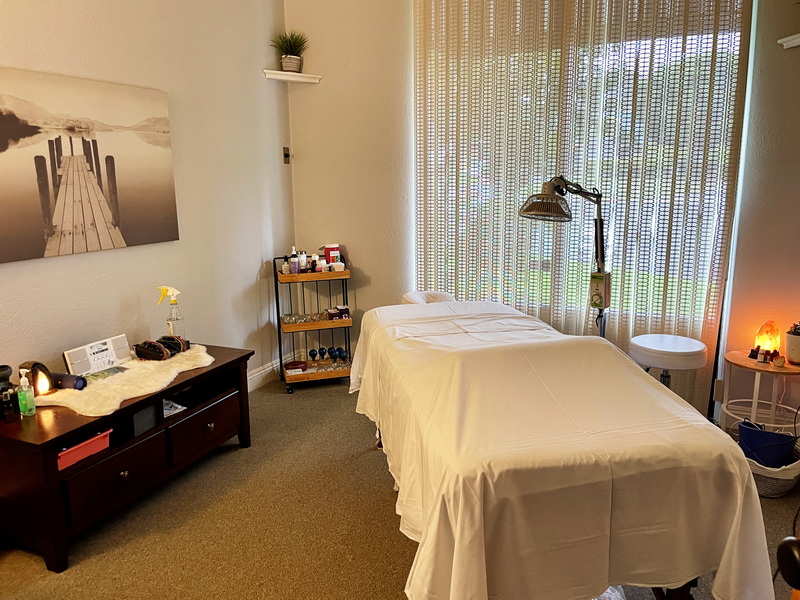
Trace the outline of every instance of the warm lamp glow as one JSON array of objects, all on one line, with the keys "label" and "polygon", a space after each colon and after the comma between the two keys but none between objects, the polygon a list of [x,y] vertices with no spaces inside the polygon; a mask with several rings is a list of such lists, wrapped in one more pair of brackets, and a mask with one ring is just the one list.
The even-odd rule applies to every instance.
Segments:
[{"label": "warm lamp glow", "polygon": [[35,394],[37,396],[43,395],[49,393],[51,390],[51,383],[50,379],[45,372],[41,371],[36,372],[36,379],[34,384]]},{"label": "warm lamp glow", "polygon": [[29,383],[32,387],[34,392],[34,396],[48,394],[54,390],[50,372],[44,364],[34,361],[27,361],[19,366],[20,371],[25,368],[28,372],[27,378]]},{"label": "warm lamp glow", "polygon": [[771,320],[767,320],[760,327],[756,335],[754,345],[765,351],[780,350],[780,331],[775,322]]}]

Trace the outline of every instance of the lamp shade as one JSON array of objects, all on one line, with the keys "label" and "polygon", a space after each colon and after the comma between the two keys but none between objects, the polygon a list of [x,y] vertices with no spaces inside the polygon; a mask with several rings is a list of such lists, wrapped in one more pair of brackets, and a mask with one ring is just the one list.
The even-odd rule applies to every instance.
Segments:
[{"label": "lamp shade", "polygon": [[521,217],[539,220],[555,222],[567,222],[572,220],[572,215],[569,206],[562,195],[556,193],[556,183],[549,181],[543,184],[541,194],[530,195],[518,212]]}]

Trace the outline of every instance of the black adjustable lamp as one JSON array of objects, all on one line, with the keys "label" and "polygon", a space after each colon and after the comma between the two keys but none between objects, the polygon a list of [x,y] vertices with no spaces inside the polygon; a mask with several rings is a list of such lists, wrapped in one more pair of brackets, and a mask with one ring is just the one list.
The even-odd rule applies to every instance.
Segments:
[{"label": "black adjustable lamp", "polygon": [[591,286],[590,307],[599,309],[598,315],[595,321],[601,336],[605,338],[605,317],[604,310],[610,306],[610,276],[605,270],[605,247],[601,204],[602,194],[595,188],[591,191],[584,190],[581,186],[558,176],[543,184],[541,193],[529,196],[519,211],[519,215],[525,218],[554,222],[567,222],[572,220],[571,211],[564,197],[567,192],[578,195],[596,205],[596,211],[594,244],[596,269],[591,276]]}]

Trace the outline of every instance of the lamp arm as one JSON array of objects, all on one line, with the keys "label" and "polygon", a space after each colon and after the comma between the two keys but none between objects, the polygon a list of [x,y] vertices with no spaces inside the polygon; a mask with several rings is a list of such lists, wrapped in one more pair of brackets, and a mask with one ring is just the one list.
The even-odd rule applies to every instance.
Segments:
[{"label": "lamp arm", "polygon": [[[604,236],[603,221],[599,214],[595,221],[595,257],[597,265],[597,272],[604,273],[605,271],[605,251]],[[598,214],[599,212],[599,204],[598,206]]]},{"label": "lamp arm", "polygon": [[552,179],[551,181],[555,183],[557,191],[562,195],[563,195],[567,192],[580,196],[599,206],[601,202],[602,194],[595,188],[591,191],[585,190],[578,184],[568,181],[563,176],[559,176]]},{"label": "lamp arm", "polygon": [[[568,181],[562,176],[552,177],[549,183],[557,194],[563,197],[567,192],[578,195],[596,205],[596,215],[594,225],[594,247],[597,272],[603,274],[604,285],[608,286],[608,276],[605,269],[605,252],[604,231],[601,207],[602,195],[596,187],[591,191],[585,190],[578,184]],[[603,307],[599,307],[597,316],[595,321],[600,335],[605,338],[606,324],[606,318]],[[546,190],[550,186],[544,185],[542,195],[547,196],[553,193]]]},{"label": "lamp arm", "polygon": [[602,194],[595,188],[591,191],[587,191],[578,184],[568,181],[562,176],[557,176],[551,180],[554,184],[557,192],[563,196],[568,192],[580,196],[596,205],[595,230],[595,256],[597,271],[602,273],[605,272],[605,251],[603,222],[601,208]]}]

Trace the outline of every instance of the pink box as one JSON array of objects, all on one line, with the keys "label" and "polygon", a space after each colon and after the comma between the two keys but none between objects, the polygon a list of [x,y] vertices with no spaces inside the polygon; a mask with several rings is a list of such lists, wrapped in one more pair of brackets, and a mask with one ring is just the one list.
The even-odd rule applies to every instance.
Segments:
[{"label": "pink box", "polygon": [[58,466],[58,470],[62,470],[93,454],[109,447],[109,436],[112,430],[112,428],[72,447],[59,452],[57,462]]}]

